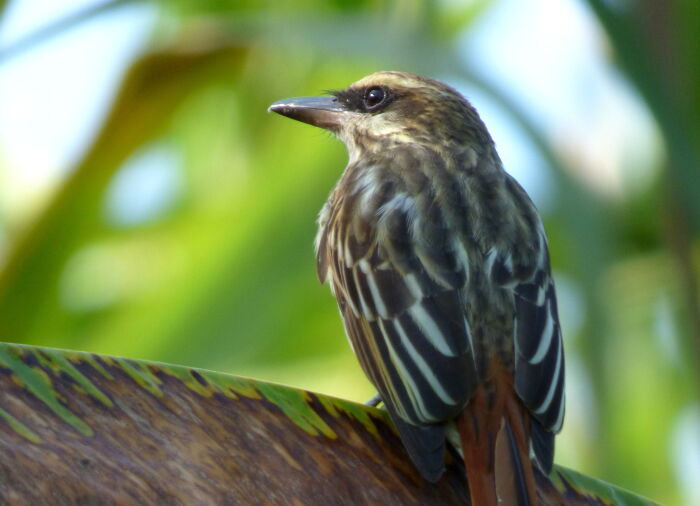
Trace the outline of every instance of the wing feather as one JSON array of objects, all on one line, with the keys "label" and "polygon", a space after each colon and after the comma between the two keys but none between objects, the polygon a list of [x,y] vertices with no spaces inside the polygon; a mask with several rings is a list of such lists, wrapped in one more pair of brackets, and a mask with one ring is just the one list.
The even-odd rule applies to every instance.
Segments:
[{"label": "wing feather", "polygon": [[515,388],[518,395],[527,407],[533,419],[531,426],[531,445],[538,461],[546,474],[551,470],[554,447],[554,435],[561,430],[564,414],[564,373],[565,365],[555,289],[551,273],[546,238],[542,224],[529,198],[518,184],[509,176],[507,183],[512,196],[522,213],[520,217],[524,223],[522,230],[530,233],[530,237],[519,238],[518,246],[506,251],[495,252],[490,268],[491,277],[496,283],[513,290],[514,308]]},{"label": "wing feather", "polygon": [[518,283],[513,287],[515,307],[514,325],[515,363],[515,386],[517,394],[528,408],[533,419],[533,426],[532,446],[538,461],[547,474],[551,469],[554,446],[554,434],[560,431],[563,421],[565,397],[564,392],[564,356],[555,291],[550,272],[549,262],[545,241],[540,242],[545,250],[533,274],[528,281]]},{"label": "wing feather", "polygon": [[555,433],[561,429],[564,398],[564,355],[555,292],[547,260],[546,265],[540,266],[532,280],[515,286],[515,348],[516,352],[515,373],[515,384],[517,393],[530,409],[533,416],[547,429]]},{"label": "wing feather", "polygon": [[[329,279],[337,298],[348,336],[363,368],[377,389],[394,419],[410,454],[426,477],[435,480],[443,466],[445,420],[455,417],[472,394],[476,381],[473,350],[461,292],[466,282],[466,267],[460,263],[461,256],[446,243],[447,233],[419,245],[414,231],[417,202],[405,193],[387,197],[381,209],[374,224],[356,223],[371,212],[352,212],[353,223],[345,223],[341,212],[336,212],[321,235],[328,235],[331,227],[337,237],[318,241],[327,249],[317,253],[329,267]],[[434,221],[442,218],[435,212],[426,214]],[[355,201],[366,204],[374,200],[360,198]]]}]

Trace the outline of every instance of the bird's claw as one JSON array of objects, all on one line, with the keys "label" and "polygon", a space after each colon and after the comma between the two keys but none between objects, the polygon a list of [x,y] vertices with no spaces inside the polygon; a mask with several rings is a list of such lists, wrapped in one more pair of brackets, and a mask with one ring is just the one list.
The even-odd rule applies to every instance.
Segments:
[{"label": "bird's claw", "polygon": [[373,407],[377,407],[382,401],[382,400],[381,396],[377,393],[367,401],[366,400],[365,405]]}]

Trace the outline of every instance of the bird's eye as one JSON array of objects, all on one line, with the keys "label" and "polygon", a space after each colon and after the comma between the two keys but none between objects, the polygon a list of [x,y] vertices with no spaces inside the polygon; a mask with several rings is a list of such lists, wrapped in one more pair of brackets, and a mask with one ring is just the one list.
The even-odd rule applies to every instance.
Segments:
[{"label": "bird's eye", "polygon": [[384,88],[380,87],[371,87],[366,90],[363,100],[363,103],[367,111],[372,111],[377,109],[386,103],[388,95]]}]

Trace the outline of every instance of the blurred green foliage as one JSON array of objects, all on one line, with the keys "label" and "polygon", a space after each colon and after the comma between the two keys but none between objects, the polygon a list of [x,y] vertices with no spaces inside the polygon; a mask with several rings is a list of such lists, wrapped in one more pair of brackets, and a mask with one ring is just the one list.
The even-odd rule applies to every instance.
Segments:
[{"label": "blurred green foliage", "polygon": [[[567,335],[567,356],[583,385],[569,395],[569,415],[556,460],[670,505],[680,501],[671,451],[677,420],[697,401],[700,384],[700,332],[697,235],[700,224],[700,45],[700,3],[687,1],[654,2],[650,0],[616,3],[588,0],[611,42],[611,65],[618,65],[653,113],[666,149],[656,179],[648,190],[625,201],[608,201],[575,179],[556,146],[509,96],[507,87],[489,82],[458,55],[458,39],[493,2],[289,1],[153,1],[159,16],[148,51],[134,61],[95,140],[36,220],[10,237],[12,245],[0,273],[0,340],[99,352],[251,375],[360,400],[372,393],[347,347],[333,298],[316,281],[312,249],[315,216],[346,161],[344,148],[321,131],[265,115],[265,108],[276,99],[337,88],[378,69],[402,69],[430,75],[448,75],[472,83],[501,106],[554,170],[552,205],[545,217],[555,272],[579,287],[586,320],[577,335]],[[165,153],[182,184],[171,206],[157,218],[131,223],[109,209],[119,177],[144,158]],[[52,27],[61,30],[133,0],[108,2]],[[0,59],[22,58],[20,45],[1,54]],[[660,321],[670,328],[670,345],[659,338]],[[575,393],[589,391],[591,408]]]}]

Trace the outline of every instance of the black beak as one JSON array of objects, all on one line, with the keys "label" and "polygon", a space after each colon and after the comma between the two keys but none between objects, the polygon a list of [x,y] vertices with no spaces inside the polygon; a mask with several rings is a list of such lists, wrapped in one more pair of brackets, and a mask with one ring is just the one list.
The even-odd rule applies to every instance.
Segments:
[{"label": "black beak", "polygon": [[338,129],[342,121],[344,116],[348,111],[344,104],[335,97],[330,96],[328,97],[323,96],[321,97],[300,97],[281,100],[274,103],[268,108],[268,112],[274,112],[290,118],[333,131]]}]

